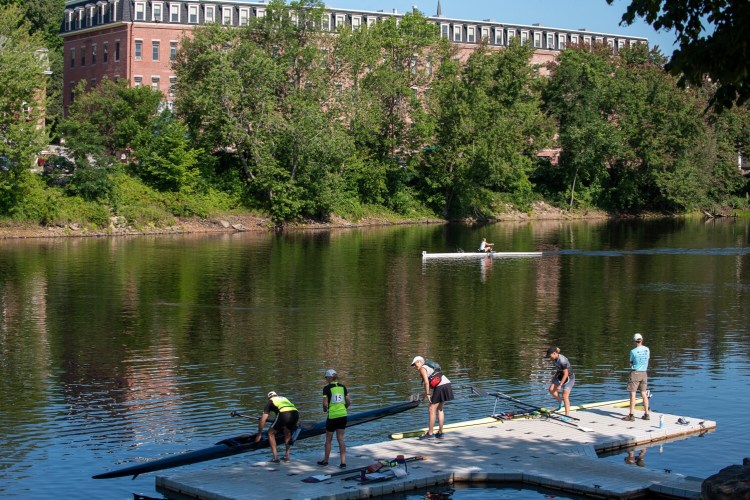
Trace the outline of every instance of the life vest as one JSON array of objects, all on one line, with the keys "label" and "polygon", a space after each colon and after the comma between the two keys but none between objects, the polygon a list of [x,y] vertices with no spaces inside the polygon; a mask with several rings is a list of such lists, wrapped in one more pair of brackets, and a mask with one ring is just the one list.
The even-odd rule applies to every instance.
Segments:
[{"label": "life vest", "polygon": [[287,398],[279,396],[275,396],[271,398],[271,400],[278,411],[278,413],[292,411],[297,411],[297,409]]},{"label": "life vest", "polygon": [[330,397],[328,409],[328,418],[332,419],[347,416],[346,400],[344,387],[337,382],[333,382],[330,391]]}]

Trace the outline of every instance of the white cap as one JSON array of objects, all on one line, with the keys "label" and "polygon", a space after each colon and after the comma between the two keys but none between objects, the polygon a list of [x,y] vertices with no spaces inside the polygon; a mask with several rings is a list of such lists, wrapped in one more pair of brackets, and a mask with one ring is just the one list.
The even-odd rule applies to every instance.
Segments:
[{"label": "white cap", "polygon": [[411,366],[413,366],[418,362],[422,362],[423,364],[425,360],[424,359],[422,356],[415,356],[412,361]]},{"label": "white cap", "polygon": [[328,377],[333,378],[337,376],[337,372],[333,369],[328,369],[325,373],[325,377],[328,378]]},{"label": "white cap", "polygon": [[270,391],[267,396],[268,400],[269,399],[273,397],[277,396],[277,393],[273,391]]},{"label": "white cap", "polygon": [[636,333],[635,335],[634,333],[633,340],[636,341],[642,341],[643,339],[642,335],[640,333]]}]

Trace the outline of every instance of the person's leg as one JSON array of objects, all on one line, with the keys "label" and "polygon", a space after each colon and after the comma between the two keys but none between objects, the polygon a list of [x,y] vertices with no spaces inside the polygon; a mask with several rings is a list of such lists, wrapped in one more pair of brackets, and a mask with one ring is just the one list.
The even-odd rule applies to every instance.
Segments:
[{"label": "person's leg", "polygon": [[337,429],[336,434],[340,452],[340,465],[346,465],[346,448],[344,436],[345,436],[345,428],[343,429]]},{"label": "person's leg", "polygon": [[317,463],[321,465],[327,465],[330,456],[332,440],[333,436],[333,432],[329,431],[326,431],[326,435],[324,453],[324,457],[322,461]]},{"label": "person's leg", "polygon": [[561,398],[559,396],[558,388],[559,390],[559,385],[552,383],[549,388],[549,392],[552,396],[552,397],[558,401],[558,403],[561,402]]},{"label": "person's leg", "polygon": [[569,417],[570,409],[570,403],[569,399],[570,393],[570,389],[563,391],[563,399],[565,407],[565,415]]},{"label": "person's leg", "polygon": [[647,379],[643,378],[645,379],[641,382],[640,392],[643,400],[644,414],[647,415],[649,414],[649,399],[647,395]]},{"label": "person's leg", "polygon": [[268,430],[268,438],[270,446],[272,453],[273,459],[276,460],[278,459],[277,452],[276,439],[275,437],[276,433],[276,429],[272,428]]},{"label": "person's leg", "polygon": [[428,421],[428,429],[426,433],[426,434],[431,435],[433,432],[433,430],[435,422],[435,415],[438,404],[433,404],[431,403],[428,407],[429,416]]},{"label": "person's leg", "polygon": [[443,434],[444,416],[444,412],[443,408],[444,406],[444,402],[440,402],[437,406],[438,420],[439,429],[438,432],[441,436]]},{"label": "person's leg", "polygon": [[285,426],[284,430],[285,450],[285,460],[288,461],[290,460],[290,448],[291,432],[289,428]]}]

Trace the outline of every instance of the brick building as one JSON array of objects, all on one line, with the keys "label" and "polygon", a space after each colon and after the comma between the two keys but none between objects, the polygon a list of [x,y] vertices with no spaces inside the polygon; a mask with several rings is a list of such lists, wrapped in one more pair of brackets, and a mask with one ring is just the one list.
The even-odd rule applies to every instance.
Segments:
[{"label": "brick building", "polygon": [[[165,105],[171,107],[176,79],[171,68],[171,62],[185,33],[200,25],[214,22],[229,26],[246,26],[251,18],[264,16],[268,5],[263,1],[233,0],[66,0],[61,34],[64,40],[64,103],[66,110],[72,99],[74,87],[82,80],[93,86],[103,78],[126,78],[133,86],[148,85],[165,93]],[[556,54],[570,45],[599,43],[608,44],[615,54],[625,46],[648,42],[645,38],[532,25],[507,24],[491,20],[480,21],[442,17],[438,1],[438,12],[427,19],[440,27],[440,35],[459,45],[459,57],[464,58],[484,39],[493,47],[504,47],[516,38],[535,47],[533,62],[542,64],[553,60]],[[371,25],[381,19],[392,17],[399,18],[403,15],[395,11],[365,11],[328,7],[320,25],[323,31],[334,32],[345,23],[355,29]]]}]

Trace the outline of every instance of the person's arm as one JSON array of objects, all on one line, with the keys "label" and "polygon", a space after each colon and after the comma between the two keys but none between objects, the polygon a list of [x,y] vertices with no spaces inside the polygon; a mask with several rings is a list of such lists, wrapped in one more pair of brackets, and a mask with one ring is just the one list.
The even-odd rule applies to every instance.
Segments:
[{"label": "person's arm", "polygon": [[350,404],[351,404],[350,397],[348,393],[348,391],[345,397],[345,407],[348,408],[349,408]]},{"label": "person's arm", "polygon": [[569,372],[568,368],[564,368],[561,370],[560,385],[560,386],[564,385],[567,381],[569,377]]},{"label": "person's arm", "polygon": [[265,412],[264,412],[261,417],[259,421],[258,432],[256,435],[255,440],[257,442],[261,440],[263,430],[267,421],[269,414]]},{"label": "person's arm", "polygon": [[325,386],[323,390],[323,412],[327,414],[328,413],[329,405],[329,394],[330,394],[328,386]]},{"label": "person's arm", "polygon": [[430,387],[426,369],[422,366],[419,371],[421,376],[423,380],[423,384],[425,389],[425,394],[429,402],[430,398]]}]

